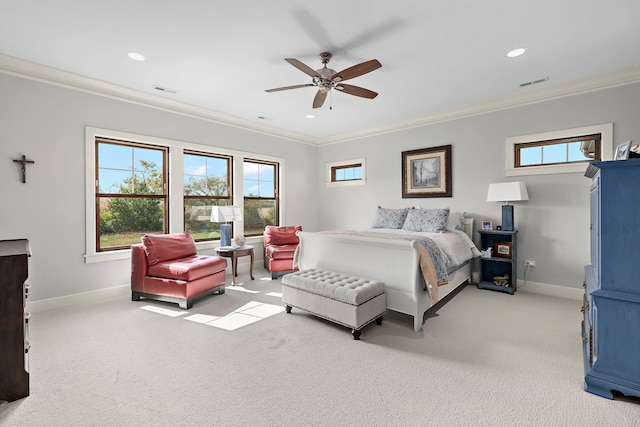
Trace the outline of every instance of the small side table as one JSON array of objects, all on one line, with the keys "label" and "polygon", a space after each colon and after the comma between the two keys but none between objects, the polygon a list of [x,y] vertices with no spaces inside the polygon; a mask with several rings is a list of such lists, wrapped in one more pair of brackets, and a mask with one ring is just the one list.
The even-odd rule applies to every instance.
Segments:
[{"label": "small side table", "polygon": [[254,247],[251,245],[245,245],[238,247],[221,247],[215,248],[216,253],[220,256],[224,257],[231,258],[232,268],[232,279],[231,286],[235,285],[235,277],[237,277],[237,261],[238,257],[247,256],[247,255],[251,257],[250,266],[250,274],[251,280],[254,280],[253,272],[254,256]]}]

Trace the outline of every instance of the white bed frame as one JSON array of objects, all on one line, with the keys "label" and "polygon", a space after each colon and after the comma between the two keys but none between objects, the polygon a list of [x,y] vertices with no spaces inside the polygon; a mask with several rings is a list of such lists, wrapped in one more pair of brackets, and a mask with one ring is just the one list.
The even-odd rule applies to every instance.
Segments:
[{"label": "white bed frame", "polygon": [[[424,313],[437,302],[430,300],[427,292],[423,289],[422,280],[420,276],[418,243],[406,240],[376,239],[353,235],[306,232],[297,233],[301,241],[298,250],[298,265],[301,270],[316,268],[382,281],[386,288],[386,301],[387,309],[414,316],[414,330],[417,332],[421,330],[424,319]],[[438,288],[438,301],[444,297],[469,280],[471,272],[471,261],[450,275],[448,284]],[[464,232],[472,238],[473,230],[473,218],[464,218]]]}]

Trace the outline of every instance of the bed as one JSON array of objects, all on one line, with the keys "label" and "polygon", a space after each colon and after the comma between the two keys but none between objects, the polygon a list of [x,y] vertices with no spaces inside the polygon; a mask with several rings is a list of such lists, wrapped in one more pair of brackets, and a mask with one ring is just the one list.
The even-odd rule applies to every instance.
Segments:
[{"label": "bed", "polygon": [[[432,228],[433,217],[425,220],[431,210],[413,209],[384,209],[379,207],[372,228],[364,230],[353,230],[318,232],[299,232],[300,243],[296,255],[296,262],[299,269],[304,270],[313,268],[332,271],[382,281],[386,288],[387,309],[414,316],[414,331],[421,331],[424,318],[424,313],[435,304],[470,279],[472,259],[480,255],[471,238],[473,230],[473,219],[464,217],[462,213],[457,213],[457,225],[450,225],[449,209],[437,211],[446,211],[445,223],[438,232],[438,226]],[[423,242],[430,239],[440,250],[440,261],[436,263],[438,250],[431,248],[426,257]],[[389,220],[389,216],[380,216],[381,211],[400,211],[399,217],[392,221],[377,221],[381,218]],[[410,217],[422,216],[422,225],[405,226]],[[446,272],[441,271],[444,257]],[[408,211],[403,219],[402,211]],[[438,225],[443,221],[440,214]],[[429,257],[433,265],[429,267]]]}]

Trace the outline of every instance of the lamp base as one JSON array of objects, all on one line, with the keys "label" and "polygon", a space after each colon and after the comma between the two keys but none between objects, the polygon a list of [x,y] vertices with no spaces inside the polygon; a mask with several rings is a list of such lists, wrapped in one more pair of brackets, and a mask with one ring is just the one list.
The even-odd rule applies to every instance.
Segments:
[{"label": "lamp base", "polygon": [[220,245],[223,246],[231,246],[231,232],[232,228],[231,224],[221,224],[220,227]]},{"label": "lamp base", "polygon": [[502,205],[502,231],[514,231],[514,224],[513,205]]}]

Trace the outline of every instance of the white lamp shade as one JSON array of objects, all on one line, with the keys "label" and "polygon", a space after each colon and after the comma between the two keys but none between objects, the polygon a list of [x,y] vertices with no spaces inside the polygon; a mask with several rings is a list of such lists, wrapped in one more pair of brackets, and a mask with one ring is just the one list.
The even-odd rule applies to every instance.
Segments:
[{"label": "white lamp shade", "polygon": [[211,213],[210,221],[220,223],[225,222],[238,221],[243,219],[242,211],[239,207],[233,206],[213,206]]},{"label": "white lamp shade", "polygon": [[498,201],[502,202],[519,201],[529,200],[527,189],[524,182],[518,181],[520,182],[509,182],[490,184],[488,192],[487,201]]}]

